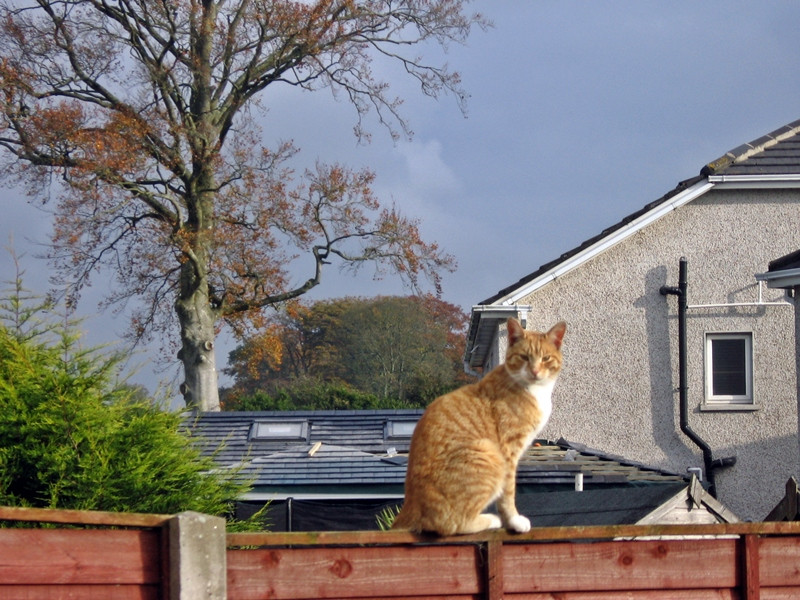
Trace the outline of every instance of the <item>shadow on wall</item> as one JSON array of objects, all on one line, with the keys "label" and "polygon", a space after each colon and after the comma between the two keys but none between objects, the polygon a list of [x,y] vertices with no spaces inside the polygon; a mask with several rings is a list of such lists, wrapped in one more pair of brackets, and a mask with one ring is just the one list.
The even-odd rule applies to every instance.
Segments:
[{"label": "shadow on wall", "polygon": [[716,479],[720,500],[740,518],[744,520],[755,521],[763,520],[777,504],[785,494],[785,484],[790,477],[797,475],[798,461],[786,458],[796,456],[797,448],[797,437],[792,435],[770,437],[756,442],[732,444],[719,448],[715,448],[715,452],[722,456],[735,455],[737,459],[736,467],[731,469],[722,469],[717,472]]},{"label": "shadow on wall", "polygon": [[653,436],[656,444],[669,459],[670,464],[662,466],[679,471],[690,466],[702,466],[703,461],[699,451],[695,453],[682,439],[679,430],[679,421],[676,413],[677,399],[677,384],[673,379],[672,341],[669,323],[676,318],[670,315],[669,299],[658,292],[667,283],[667,267],[659,266],[647,271],[644,283],[644,294],[633,303],[635,307],[643,309],[645,314],[647,351],[648,355],[650,390],[650,405]]}]

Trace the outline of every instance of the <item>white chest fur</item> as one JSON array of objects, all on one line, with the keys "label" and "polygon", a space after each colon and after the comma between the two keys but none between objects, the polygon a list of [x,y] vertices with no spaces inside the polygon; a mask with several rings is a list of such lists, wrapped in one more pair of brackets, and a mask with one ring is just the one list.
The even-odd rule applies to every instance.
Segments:
[{"label": "white chest fur", "polygon": [[552,411],[552,394],[556,380],[546,380],[532,383],[527,386],[527,391],[536,398],[537,404],[542,414],[542,428],[550,416]]},{"label": "white chest fur", "polygon": [[527,391],[535,398],[542,417],[538,425],[530,434],[524,446],[525,449],[531,444],[544,427],[549,419],[552,411],[552,393],[554,388],[555,380],[549,380],[532,383],[527,386]]}]

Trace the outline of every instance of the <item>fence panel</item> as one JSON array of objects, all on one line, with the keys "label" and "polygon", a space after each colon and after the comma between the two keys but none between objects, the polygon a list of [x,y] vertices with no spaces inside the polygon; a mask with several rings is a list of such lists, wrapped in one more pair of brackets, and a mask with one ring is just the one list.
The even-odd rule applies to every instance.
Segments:
[{"label": "fence panel", "polygon": [[5,599],[20,598],[53,598],[57,597],[82,598],[113,597],[137,599],[156,599],[159,594],[161,579],[161,540],[158,532],[137,530],[23,529],[0,529],[0,597]]},{"label": "fence panel", "polygon": [[713,540],[601,541],[589,543],[509,544],[504,546],[504,587],[507,592],[551,592],[648,590],[730,588],[737,586],[737,541],[730,539]]},{"label": "fence panel", "polygon": [[[759,549],[760,578],[762,587],[781,587],[794,586],[800,589],[800,535],[791,537],[768,537],[760,538]],[[798,598],[800,598],[800,592],[798,592]]]},{"label": "fence panel", "polygon": [[474,545],[401,545],[366,548],[358,547],[328,547],[283,549],[229,550],[227,556],[228,582],[227,587],[229,600],[337,598],[371,598],[441,596],[448,598],[473,598],[482,593],[480,548]]},{"label": "fence panel", "polygon": [[496,532],[450,538],[432,538],[400,532],[347,532],[235,534],[228,535],[228,586],[229,600],[335,598],[476,598],[520,600],[787,600],[800,598],[800,523],[742,523],[713,525],[673,525],[540,528],[519,536]]},{"label": "fence panel", "polygon": [[166,565],[166,542],[163,525],[171,518],[163,515],[6,507],[0,507],[0,520],[15,523],[42,523],[57,524],[63,528],[0,528],[0,597],[4,600],[52,600],[56,599],[87,600],[98,598],[113,598],[123,600],[165,600],[170,592],[165,582]]}]

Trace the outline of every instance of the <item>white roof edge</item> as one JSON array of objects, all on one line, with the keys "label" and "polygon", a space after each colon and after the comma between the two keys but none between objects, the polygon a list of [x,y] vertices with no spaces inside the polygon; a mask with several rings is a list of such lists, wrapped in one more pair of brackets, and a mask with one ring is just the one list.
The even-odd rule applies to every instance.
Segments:
[{"label": "white roof edge", "polygon": [[497,300],[494,304],[515,304],[521,299],[555,279],[564,275],[584,263],[627,238],[672,211],[694,200],[707,192],[716,185],[707,178],[699,181],[690,187],[678,193],[668,200],[662,203],[578,253],[555,266],[551,269],[523,285],[513,292]]},{"label": "white roof edge", "polygon": [[473,305],[471,310],[474,312],[486,313],[511,314],[518,312],[529,312],[533,308],[527,304],[522,305],[512,304],[505,304],[499,305],[495,304],[483,305]]},{"label": "white roof edge", "polygon": [[800,173],[790,173],[786,174],[759,174],[737,175],[708,175],[708,181],[726,188],[747,187],[757,184],[761,185],[766,184],[771,184],[780,187],[796,187],[800,186]]}]

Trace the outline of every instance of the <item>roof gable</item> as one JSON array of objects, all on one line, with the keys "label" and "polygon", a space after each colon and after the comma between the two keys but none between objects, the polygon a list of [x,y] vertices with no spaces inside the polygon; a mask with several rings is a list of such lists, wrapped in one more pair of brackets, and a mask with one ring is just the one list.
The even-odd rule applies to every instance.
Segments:
[{"label": "roof gable", "polygon": [[500,303],[513,304],[523,295],[520,290],[532,282],[541,280],[545,275],[551,275],[550,280],[558,276],[559,267],[566,266],[573,258],[585,256],[590,250],[603,251],[615,243],[614,235],[623,232],[629,234],[650,223],[674,209],[699,197],[714,187],[714,183],[731,182],[733,177],[744,176],[759,178],[765,183],[773,182],[770,176],[800,175],[800,119],[758,139],[738,147],[704,166],[698,176],[682,181],[672,190],[589,239],[554,260],[542,265],[535,271],[478,304],[483,305]]},{"label": "roof gable", "polygon": [[[473,307],[466,345],[465,362],[470,368],[483,367],[487,350],[497,330],[498,319],[482,319],[487,306],[515,307],[524,297],[610,248],[676,209],[700,197],[717,186],[737,187],[800,186],[800,119],[726,153],[721,157],[703,166],[699,175],[681,182],[674,189],[555,259],[547,263]],[[528,307],[519,307],[520,312]]]}]

